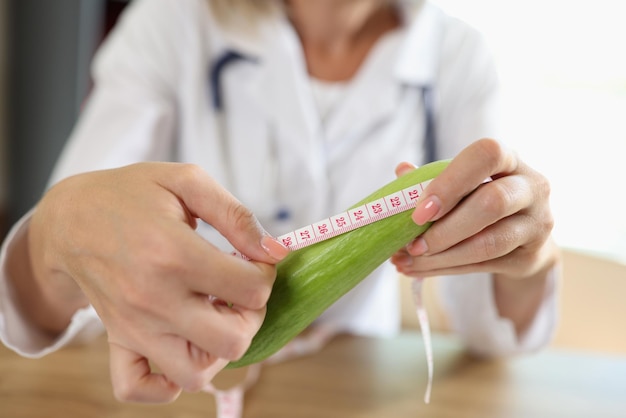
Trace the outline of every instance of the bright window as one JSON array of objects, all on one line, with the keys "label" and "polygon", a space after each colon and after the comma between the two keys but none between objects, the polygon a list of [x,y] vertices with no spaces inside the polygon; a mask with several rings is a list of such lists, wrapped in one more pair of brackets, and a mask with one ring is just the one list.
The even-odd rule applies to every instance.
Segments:
[{"label": "bright window", "polygon": [[528,163],[546,175],[552,183],[552,206],[556,219],[555,236],[562,247],[587,251],[626,262],[626,48],[624,44],[626,37],[626,2],[615,0],[598,0],[591,2],[575,2],[568,0],[531,0],[516,2],[496,0],[433,0],[443,9],[478,28],[486,37],[495,55],[503,85],[507,142],[517,149]]}]

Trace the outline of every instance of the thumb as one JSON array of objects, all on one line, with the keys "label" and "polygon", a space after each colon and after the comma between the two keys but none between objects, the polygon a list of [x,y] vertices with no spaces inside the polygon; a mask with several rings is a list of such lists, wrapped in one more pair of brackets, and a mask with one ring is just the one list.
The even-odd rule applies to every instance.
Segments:
[{"label": "thumb", "polygon": [[239,251],[252,259],[273,264],[282,260],[290,251],[264,230],[253,213],[240,202],[214,179],[198,166],[190,164],[173,163],[161,176],[161,184],[181,199],[192,215],[201,219],[214,227]]},{"label": "thumb", "polygon": [[169,403],[177,399],[182,390],[179,386],[169,380],[165,375],[153,372],[149,363],[148,359],[128,349],[116,344],[109,343],[111,381],[116,399],[122,402],[157,403]]}]

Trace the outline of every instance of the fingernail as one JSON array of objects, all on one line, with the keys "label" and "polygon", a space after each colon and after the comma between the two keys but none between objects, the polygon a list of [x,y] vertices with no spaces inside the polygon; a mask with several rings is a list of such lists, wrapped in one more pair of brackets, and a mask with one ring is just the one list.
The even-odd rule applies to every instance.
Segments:
[{"label": "fingernail", "polygon": [[401,176],[408,173],[408,172],[412,171],[417,168],[417,166],[409,162],[402,162],[402,163],[398,165],[396,172],[397,176]]},{"label": "fingernail", "polygon": [[407,248],[407,251],[413,256],[419,256],[425,254],[428,250],[428,246],[425,240],[421,237],[419,237],[410,244],[409,248]]},{"label": "fingernail", "polygon": [[289,249],[284,246],[274,238],[270,236],[264,235],[261,240],[261,245],[265,252],[274,259],[281,260],[286,257],[290,253]]},{"label": "fingernail", "polygon": [[441,207],[441,202],[437,196],[430,196],[418,204],[416,208],[412,214],[412,218],[414,222],[418,225],[423,225],[432,220],[436,216],[439,211]]}]

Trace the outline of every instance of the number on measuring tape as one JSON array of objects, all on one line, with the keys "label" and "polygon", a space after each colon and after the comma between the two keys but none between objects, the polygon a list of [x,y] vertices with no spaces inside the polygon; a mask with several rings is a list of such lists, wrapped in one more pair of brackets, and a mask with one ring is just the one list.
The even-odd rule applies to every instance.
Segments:
[{"label": "number on measuring tape", "polygon": [[295,233],[291,232],[280,237],[279,239],[284,246],[288,248],[292,248],[296,243],[297,239],[296,241]]},{"label": "number on measuring tape", "polygon": [[417,187],[413,187],[413,188],[406,189],[404,190],[407,201],[413,201],[420,197],[419,189]]},{"label": "number on measuring tape", "polygon": [[371,218],[379,218],[383,216],[388,210],[387,205],[384,198],[382,198],[371,202],[366,205]]},{"label": "number on measuring tape", "polygon": [[351,225],[350,219],[347,213],[344,212],[344,213],[337,215],[331,217],[331,223],[336,230],[343,229]]},{"label": "number on measuring tape", "polygon": [[314,239],[314,235],[313,230],[311,226],[306,226],[295,231],[296,243],[299,244],[305,244]]},{"label": "number on measuring tape", "polygon": [[333,232],[332,225],[329,218],[324,220],[319,222],[314,223],[313,226],[313,230],[317,238],[318,237],[324,237],[332,233]]},{"label": "number on measuring tape", "polygon": [[370,218],[366,205],[363,205],[356,208],[352,209],[348,211],[349,216],[353,224],[358,223],[364,222]]}]

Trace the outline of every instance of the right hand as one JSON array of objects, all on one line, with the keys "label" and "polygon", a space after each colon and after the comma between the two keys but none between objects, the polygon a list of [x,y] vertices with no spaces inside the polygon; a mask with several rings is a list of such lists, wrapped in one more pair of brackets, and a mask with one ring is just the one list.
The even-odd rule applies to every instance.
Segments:
[{"label": "right hand", "polygon": [[[263,230],[252,213],[200,169],[192,165],[172,163],[141,163],[121,168],[80,174],[62,181],[50,189],[35,210],[29,229],[29,248],[34,277],[47,300],[56,305],[65,322],[80,305],[92,304],[107,330],[110,347],[111,377],[115,395],[121,401],[146,402],[172,402],[182,390],[195,391],[202,390],[227,363],[242,356],[261,325],[276,272],[274,265],[289,252]],[[219,250],[194,232],[197,217],[209,223],[227,238],[237,250],[251,258],[249,262]],[[209,295],[230,304],[210,302]],[[151,362],[161,371],[152,371]]]}]

